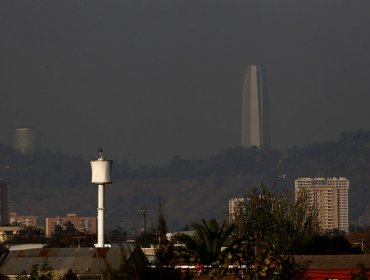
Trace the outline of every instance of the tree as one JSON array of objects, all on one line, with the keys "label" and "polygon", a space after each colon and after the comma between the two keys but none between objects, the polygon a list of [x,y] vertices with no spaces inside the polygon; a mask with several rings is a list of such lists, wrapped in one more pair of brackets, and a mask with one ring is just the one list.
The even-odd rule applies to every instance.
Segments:
[{"label": "tree", "polygon": [[84,245],[91,246],[93,241],[92,240],[92,236],[86,232],[79,232],[75,227],[70,221],[65,222],[63,226],[59,225],[54,226],[54,231],[50,240],[51,245],[55,247],[70,247],[76,245],[76,242],[80,244],[81,245],[79,242],[80,239],[83,240],[82,245]]},{"label": "tree", "polygon": [[63,244],[63,240],[64,234],[63,229],[61,225],[55,225],[54,230],[52,234],[50,242],[52,246],[57,247],[65,247],[64,242]]},{"label": "tree", "polygon": [[41,265],[37,264],[32,266],[31,270],[30,275],[31,276],[27,277],[27,272],[23,270],[22,274],[19,275],[15,278],[18,280],[53,280],[54,276],[54,271],[52,267],[47,263],[46,259]]},{"label": "tree", "polygon": [[15,244],[34,243],[44,243],[44,231],[41,229],[34,227],[28,226],[30,227],[25,227],[24,229],[20,230],[18,234],[14,235],[7,243]]},{"label": "tree", "polygon": [[156,259],[157,265],[163,266],[167,266],[172,264],[175,258],[174,249],[172,242],[168,241],[166,236],[167,232],[167,227],[164,215],[161,209],[160,208],[158,215],[158,244],[156,247]]},{"label": "tree", "polygon": [[211,274],[220,275],[222,266],[225,259],[223,255],[222,247],[226,246],[228,239],[231,235],[234,229],[234,225],[227,226],[224,221],[220,226],[216,220],[217,219],[212,219],[206,222],[203,218],[202,224],[194,223],[191,224],[191,228],[196,231],[196,236],[192,237],[187,235],[181,235],[177,236],[177,240],[185,245],[185,248],[181,249],[180,252],[185,261],[199,265],[204,265],[210,267],[207,271]]},{"label": "tree", "polygon": [[180,271],[175,269],[175,265],[177,258],[176,254],[175,254],[173,242],[168,240],[166,235],[167,233],[167,226],[166,221],[164,217],[163,210],[159,202],[158,221],[157,233],[158,237],[158,243],[155,247],[155,259],[156,259],[154,268],[149,268],[145,270],[146,278],[155,279],[183,279]]},{"label": "tree", "polygon": [[76,273],[74,272],[70,269],[59,279],[62,280],[77,280],[79,279]]},{"label": "tree", "polygon": [[300,240],[305,239],[320,233],[320,228],[316,213],[313,208],[308,205],[308,201],[304,195],[298,197],[296,202],[290,193],[275,194],[272,188],[270,189],[263,185],[259,188],[254,188],[249,195],[247,195],[244,203],[239,205],[241,208],[237,213],[235,220],[238,235],[235,239],[244,239],[254,244],[256,254],[262,251],[267,251],[273,248],[278,254],[288,254],[292,252],[292,249]]},{"label": "tree", "polygon": [[236,265],[245,265],[245,272],[250,279],[294,279],[300,276],[303,268],[296,265],[292,256],[292,250],[301,238],[307,238],[319,232],[320,230],[315,212],[306,204],[307,200],[303,197],[294,202],[292,196],[286,193],[278,195],[262,184],[261,188],[254,188],[251,193],[247,195],[244,203],[238,213],[235,219],[235,224],[237,229],[233,244],[227,250],[229,263]]},{"label": "tree", "polygon": [[31,270],[30,279],[31,280],[53,280],[54,276],[54,272],[52,267],[48,264],[46,260],[40,265],[34,265]]}]

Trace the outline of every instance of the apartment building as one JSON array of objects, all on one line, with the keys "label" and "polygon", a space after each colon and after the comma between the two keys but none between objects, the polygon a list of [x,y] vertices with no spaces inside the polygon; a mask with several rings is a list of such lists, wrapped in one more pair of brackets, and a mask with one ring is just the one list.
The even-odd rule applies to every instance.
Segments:
[{"label": "apartment building", "polygon": [[0,243],[2,243],[12,239],[15,235],[18,235],[20,231],[24,230],[24,226],[0,226]]},{"label": "apartment building", "polygon": [[10,212],[9,216],[10,224],[12,225],[16,224],[17,225],[28,227],[37,227],[37,216],[20,216],[15,212]]},{"label": "apartment building", "polygon": [[67,214],[66,216],[48,217],[46,219],[45,227],[45,231],[46,237],[51,237],[54,231],[55,227],[55,226],[59,225],[63,228],[67,222],[71,222],[78,231],[82,232],[86,232],[94,234],[96,234],[97,226],[97,218],[95,217],[79,217],[75,214]]},{"label": "apartment building", "polygon": [[236,198],[231,198],[229,201],[228,214],[229,218],[228,216],[229,223],[235,222],[234,221],[235,219],[237,214],[238,214],[245,201],[245,198],[243,197],[238,197]]},{"label": "apartment building", "polygon": [[346,233],[349,233],[348,204],[349,184],[349,180],[343,177],[338,178],[334,177],[332,178],[299,178],[295,180],[295,192],[296,200],[303,192],[307,197],[310,206],[314,207],[318,214],[318,218],[322,228],[325,231],[339,230]]}]

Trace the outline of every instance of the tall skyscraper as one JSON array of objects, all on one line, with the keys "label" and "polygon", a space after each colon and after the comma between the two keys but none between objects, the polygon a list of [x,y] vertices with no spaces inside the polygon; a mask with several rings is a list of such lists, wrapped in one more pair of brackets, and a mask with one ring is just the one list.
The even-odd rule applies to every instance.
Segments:
[{"label": "tall skyscraper", "polygon": [[10,202],[10,184],[7,182],[1,181],[0,179],[0,204],[1,202],[0,209],[1,221],[1,225],[4,226],[9,224],[9,220]]},{"label": "tall skyscraper", "polygon": [[295,191],[296,199],[303,192],[307,197],[310,206],[312,206],[317,212],[319,221],[323,230],[326,231],[332,231],[337,229],[346,233],[349,233],[348,207],[349,180],[343,177],[337,178],[298,178],[295,182]]},{"label": "tall skyscraper", "polygon": [[35,147],[35,141],[36,135],[35,131],[31,128],[18,128],[13,131],[13,138],[12,143],[14,147],[19,153],[24,154],[30,153],[34,151]]},{"label": "tall skyscraper", "polygon": [[266,97],[263,86],[262,66],[258,65],[248,65],[245,70],[243,78],[242,108],[241,133],[241,146],[244,147],[256,146],[259,148],[269,146],[268,125],[268,114],[266,101]]}]

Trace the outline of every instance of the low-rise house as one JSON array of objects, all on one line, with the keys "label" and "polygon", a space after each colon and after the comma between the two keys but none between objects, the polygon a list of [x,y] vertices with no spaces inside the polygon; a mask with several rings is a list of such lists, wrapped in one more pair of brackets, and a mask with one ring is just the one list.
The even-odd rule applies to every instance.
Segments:
[{"label": "low-rise house", "polygon": [[154,246],[150,246],[152,247],[143,247],[141,248],[143,252],[147,258],[150,264],[155,264],[156,260],[156,253],[155,249],[156,250]]},{"label": "low-rise house", "polygon": [[139,246],[125,245],[121,248],[47,248],[9,251],[6,257],[2,258],[2,262],[0,268],[0,273],[7,276],[11,279],[15,279],[19,275],[25,273],[29,275],[33,266],[42,264],[45,262],[52,268],[56,276],[62,276],[69,270],[75,273],[81,279],[101,279],[101,276],[110,271],[118,269],[124,262],[124,258],[126,258],[127,269],[131,269],[132,273],[143,268],[147,264],[147,260]]}]

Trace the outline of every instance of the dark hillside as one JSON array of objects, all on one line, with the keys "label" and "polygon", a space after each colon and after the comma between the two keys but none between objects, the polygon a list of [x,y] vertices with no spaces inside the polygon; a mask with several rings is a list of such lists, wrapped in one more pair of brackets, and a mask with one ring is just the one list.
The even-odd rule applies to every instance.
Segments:
[{"label": "dark hillside", "polygon": [[[107,187],[107,221],[113,227],[117,226],[122,218],[133,223],[139,223],[136,211],[138,206],[147,208],[149,221],[155,223],[159,198],[162,203],[171,227],[180,227],[190,222],[209,217],[225,218],[227,214],[227,203],[230,197],[240,196],[248,192],[248,189],[261,183],[274,186],[277,190],[294,189],[294,179],[298,177],[346,177],[351,181],[350,198],[350,218],[353,224],[358,221],[358,217],[362,215],[362,222],[370,224],[370,207],[366,205],[370,198],[370,131],[358,131],[351,133],[342,133],[337,141],[316,143],[302,147],[293,147],[287,151],[286,155],[276,150],[258,150],[254,148],[247,149],[236,147],[204,160],[185,160],[175,156],[167,165],[156,167],[142,166],[131,170],[126,161],[115,162],[112,174],[114,184]],[[29,155],[21,155],[9,147],[0,146],[0,178],[12,184],[12,209],[20,214],[38,215],[42,218],[49,215],[64,215],[68,213],[76,213],[80,215],[96,215],[96,187],[90,184],[90,169],[89,162],[80,157],[46,151],[39,151]]]}]

